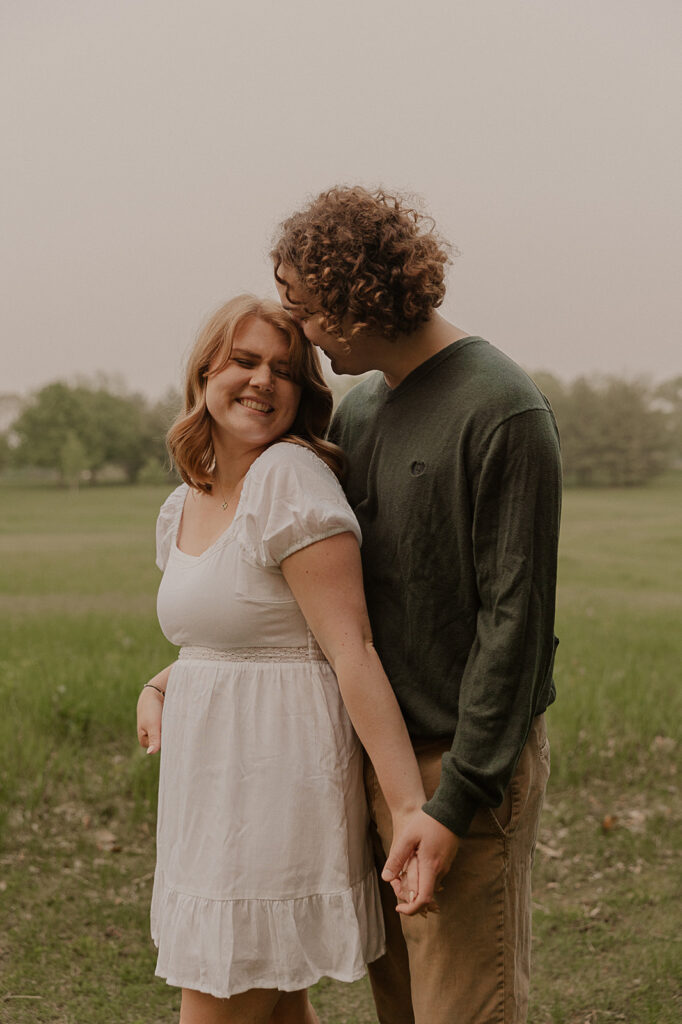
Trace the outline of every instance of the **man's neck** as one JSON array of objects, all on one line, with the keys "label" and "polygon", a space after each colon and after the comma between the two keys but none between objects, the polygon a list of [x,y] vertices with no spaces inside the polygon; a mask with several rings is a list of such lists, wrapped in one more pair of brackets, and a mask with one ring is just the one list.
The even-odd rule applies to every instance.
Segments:
[{"label": "man's neck", "polygon": [[375,368],[383,372],[386,383],[391,388],[395,388],[415,369],[438,352],[455,342],[469,336],[468,332],[462,330],[447,321],[439,313],[434,313],[428,322],[409,335],[399,336],[395,341],[380,340],[375,342],[376,348]]}]

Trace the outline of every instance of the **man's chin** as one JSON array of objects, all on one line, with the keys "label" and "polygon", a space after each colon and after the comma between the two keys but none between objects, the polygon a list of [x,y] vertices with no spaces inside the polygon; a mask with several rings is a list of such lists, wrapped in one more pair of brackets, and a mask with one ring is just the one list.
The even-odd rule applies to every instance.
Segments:
[{"label": "man's chin", "polygon": [[335,356],[328,356],[331,368],[335,375],[344,376],[355,375],[353,371],[344,366]]}]

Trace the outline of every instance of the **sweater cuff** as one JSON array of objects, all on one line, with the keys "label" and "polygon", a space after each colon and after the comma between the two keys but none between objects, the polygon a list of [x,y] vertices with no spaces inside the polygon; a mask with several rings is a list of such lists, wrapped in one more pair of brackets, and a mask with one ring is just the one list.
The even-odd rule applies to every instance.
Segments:
[{"label": "sweater cuff", "polygon": [[481,803],[475,798],[461,789],[457,792],[444,792],[442,782],[431,799],[421,807],[424,811],[451,831],[460,838],[464,838],[467,834],[474,816]]}]

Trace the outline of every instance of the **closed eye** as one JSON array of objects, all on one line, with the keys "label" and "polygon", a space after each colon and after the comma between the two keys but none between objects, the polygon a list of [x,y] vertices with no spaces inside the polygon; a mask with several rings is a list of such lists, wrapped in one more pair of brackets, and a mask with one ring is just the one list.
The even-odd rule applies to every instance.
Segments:
[{"label": "closed eye", "polygon": [[290,314],[295,321],[300,324],[304,324],[315,317],[320,315],[319,313],[311,312],[300,306],[295,307],[289,306],[285,306],[286,311]]}]

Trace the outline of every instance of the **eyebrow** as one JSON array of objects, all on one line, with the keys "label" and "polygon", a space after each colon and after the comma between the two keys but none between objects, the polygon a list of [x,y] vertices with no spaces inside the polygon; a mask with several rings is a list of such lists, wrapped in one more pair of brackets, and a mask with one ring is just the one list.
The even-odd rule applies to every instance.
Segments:
[{"label": "eyebrow", "polygon": [[[236,354],[257,360],[262,358],[260,354],[251,351],[237,346],[234,346],[231,351],[230,355],[232,356]],[[287,359],[281,359],[275,360],[275,364],[289,367],[290,361],[287,357]]]}]

